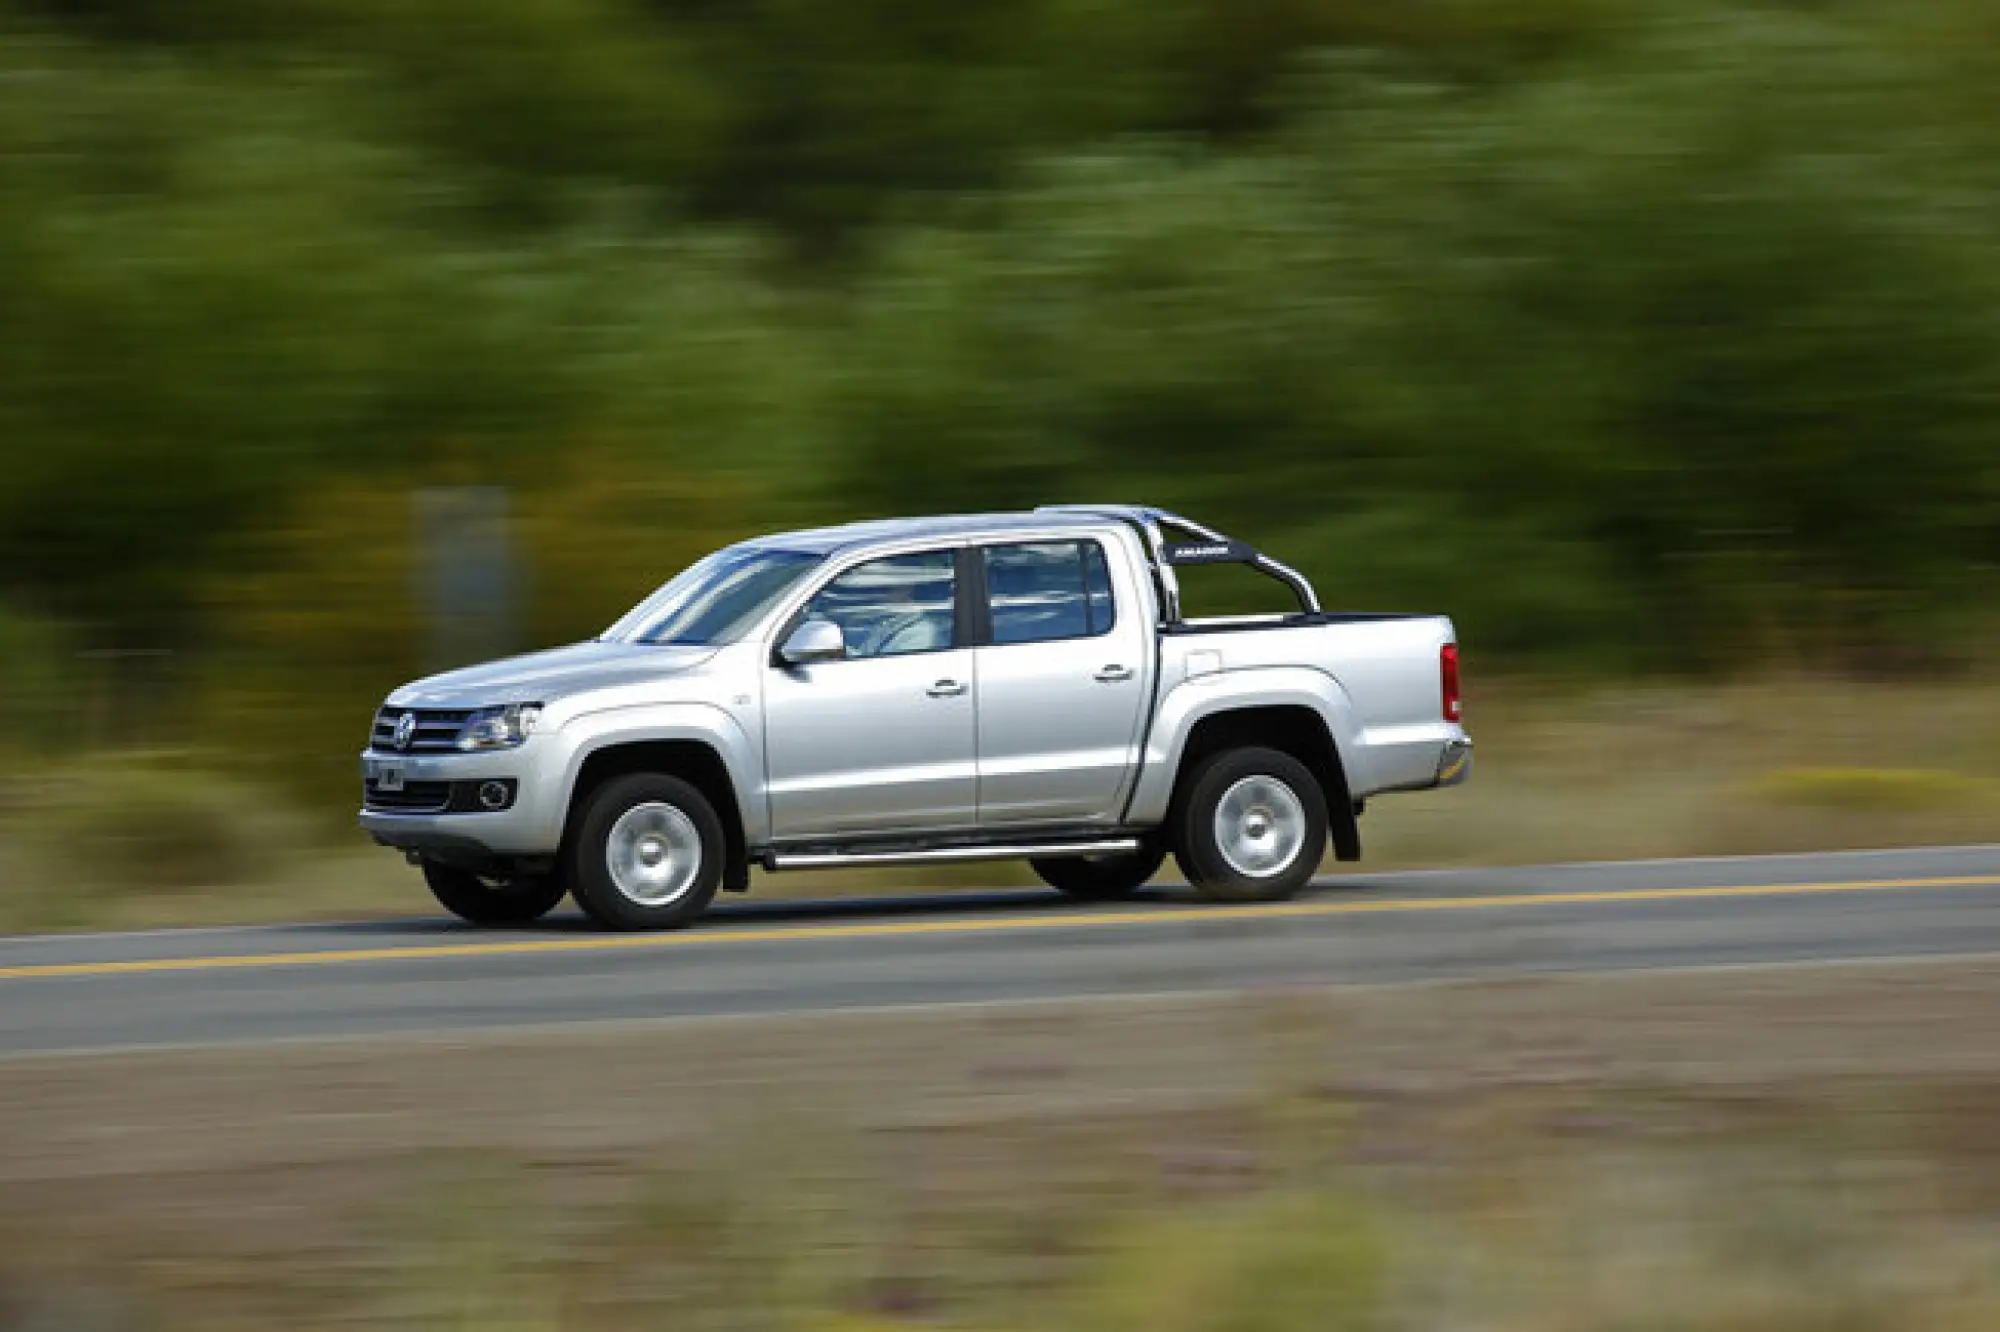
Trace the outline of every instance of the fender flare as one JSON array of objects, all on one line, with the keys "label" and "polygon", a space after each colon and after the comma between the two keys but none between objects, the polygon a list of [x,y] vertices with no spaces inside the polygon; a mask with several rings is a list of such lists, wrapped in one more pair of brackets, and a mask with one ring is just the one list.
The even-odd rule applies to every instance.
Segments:
[{"label": "fender flare", "polygon": [[608,706],[566,720],[560,733],[571,743],[560,778],[560,798],[565,820],[585,764],[597,754],[631,745],[659,742],[682,742],[702,745],[716,755],[727,777],[747,846],[755,846],[768,838],[768,808],[759,798],[760,757],[739,721],[725,709],[706,703],[681,702],[660,704],[631,704]]},{"label": "fender flare", "polygon": [[1255,667],[1183,681],[1163,695],[1148,734],[1137,781],[1125,813],[1129,823],[1156,825],[1165,820],[1189,739],[1198,723],[1226,713],[1271,707],[1294,706],[1312,710],[1326,727],[1353,799],[1359,799],[1369,788],[1360,721],[1349,696],[1333,676],[1310,667]]}]

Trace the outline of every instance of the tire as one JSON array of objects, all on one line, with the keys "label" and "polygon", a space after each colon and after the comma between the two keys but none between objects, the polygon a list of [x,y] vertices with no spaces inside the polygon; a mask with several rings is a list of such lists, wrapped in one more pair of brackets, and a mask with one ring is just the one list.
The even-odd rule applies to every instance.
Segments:
[{"label": "tire", "polygon": [[567,890],[560,877],[554,874],[528,875],[506,878],[489,877],[427,859],[421,868],[427,884],[438,902],[457,917],[474,924],[488,926],[528,924],[540,919],[557,905]]},{"label": "tire", "polygon": [[1165,845],[1148,840],[1137,852],[1106,855],[1031,858],[1029,865],[1043,882],[1073,898],[1092,901],[1116,900],[1131,896],[1156,874],[1165,858]]},{"label": "tire", "polygon": [[599,786],[585,802],[568,855],[571,892],[581,908],[602,927],[621,930],[669,929],[686,925],[704,912],[719,887],[728,850],[722,822],[708,799],[693,785],[675,776],[641,773],[614,778]]},{"label": "tire", "polygon": [[1205,761],[1192,778],[1175,824],[1176,859],[1192,885],[1207,899],[1230,902],[1275,901],[1292,896],[1313,877],[1325,854],[1329,824],[1323,791],[1309,769],[1287,754],[1262,747],[1221,752]]}]

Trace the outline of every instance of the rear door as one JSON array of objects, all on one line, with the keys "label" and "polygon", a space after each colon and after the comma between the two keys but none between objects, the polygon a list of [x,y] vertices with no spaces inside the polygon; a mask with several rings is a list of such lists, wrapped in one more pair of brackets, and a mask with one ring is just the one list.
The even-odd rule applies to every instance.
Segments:
[{"label": "rear door", "polygon": [[1128,775],[1134,767],[1147,698],[1149,626],[1139,607],[1119,603],[1103,545],[1093,538],[991,544],[981,551],[981,578],[989,637],[975,652],[978,682],[978,814],[980,826],[1114,820]]}]

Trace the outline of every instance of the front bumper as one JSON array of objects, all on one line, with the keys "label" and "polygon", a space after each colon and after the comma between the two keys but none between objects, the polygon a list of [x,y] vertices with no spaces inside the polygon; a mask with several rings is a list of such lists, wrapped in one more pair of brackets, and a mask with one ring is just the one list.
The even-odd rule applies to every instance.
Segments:
[{"label": "front bumper", "polygon": [[[561,832],[560,797],[534,763],[524,760],[522,748],[487,753],[406,755],[372,750],[362,754],[365,803],[358,813],[359,826],[381,845],[454,859],[531,857],[554,854]],[[444,809],[403,809],[381,807],[367,794],[369,774],[384,762],[398,765],[405,790],[448,785],[451,795]],[[476,792],[491,782],[510,786],[511,803],[498,811],[480,807]]]}]

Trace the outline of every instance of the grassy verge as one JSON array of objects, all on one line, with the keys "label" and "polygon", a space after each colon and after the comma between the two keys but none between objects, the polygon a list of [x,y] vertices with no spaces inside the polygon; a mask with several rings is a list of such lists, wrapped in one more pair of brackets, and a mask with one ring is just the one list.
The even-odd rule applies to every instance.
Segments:
[{"label": "grassy verge", "polygon": [[[1568,689],[1529,681],[1491,682],[1473,698],[1470,721],[1479,745],[1477,775],[1465,788],[1379,799],[1364,819],[1367,870],[2000,841],[2000,783],[1988,771],[2000,742],[2000,684],[1875,685],[1797,680],[1710,687],[1620,684]],[[13,768],[34,774],[0,791],[0,930],[102,928],[430,912],[434,909],[411,870],[344,827],[345,811],[299,812],[280,790],[224,775],[232,766],[212,756],[125,753],[43,769],[23,760]],[[810,896],[896,892],[1027,881],[1021,866],[1002,865],[758,877],[757,895]]]},{"label": "grassy verge", "polygon": [[1500,683],[1472,699],[1469,723],[1479,747],[1474,781],[1461,789],[1386,799],[1372,807],[1363,825],[1369,865],[1383,868],[1868,848],[2000,841],[2000,783],[1992,776],[1990,756],[2000,741],[2000,684],[1870,685],[1794,680],[1706,688],[1622,685],[1559,692],[1520,681]]},{"label": "grassy verge", "polygon": [[1003,1332],[1670,1332],[1970,1332],[2000,1326],[2000,1060],[1990,1039],[1996,983],[1987,967],[1951,963],[1452,986],[973,1014],[854,1016],[459,1042],[13,1062],[0,1072],[0,1284],[51,1327],[109,1332],[358,1327],[600,1332],[661,1328],[869,1332],[944,1327]]}]

